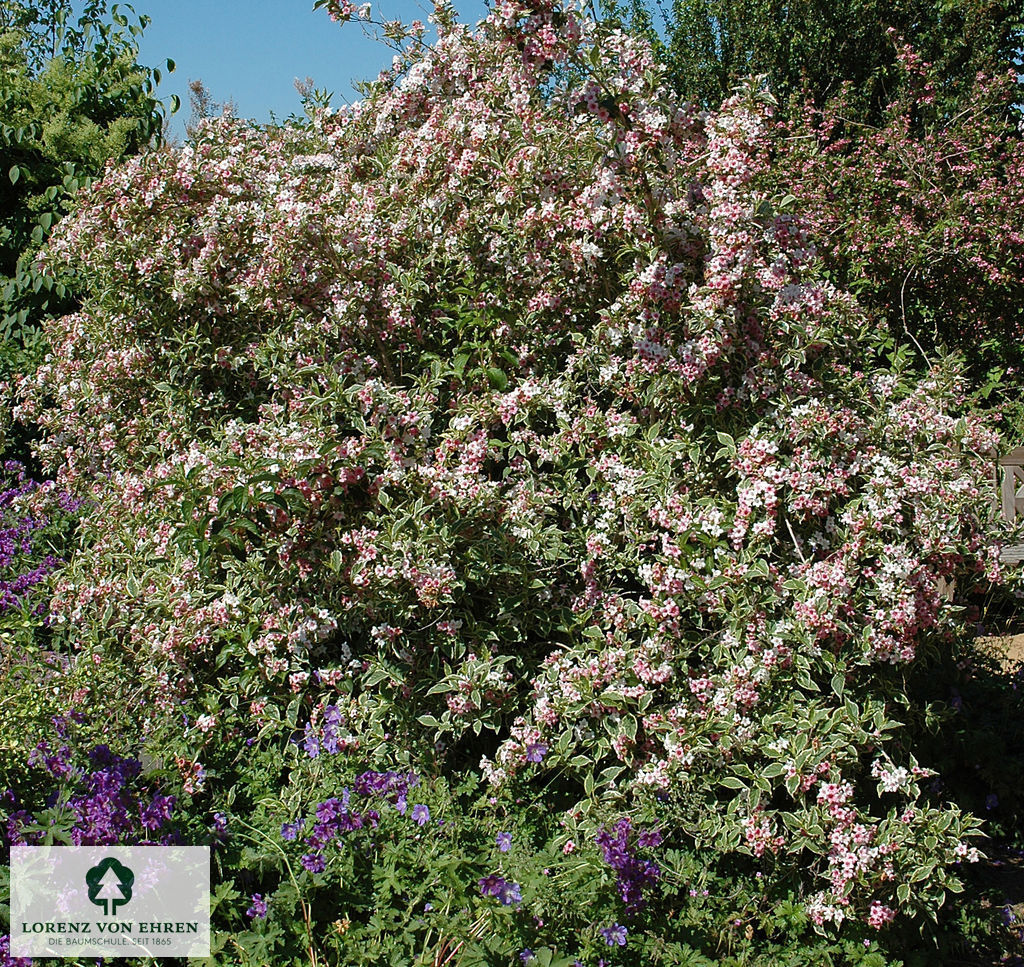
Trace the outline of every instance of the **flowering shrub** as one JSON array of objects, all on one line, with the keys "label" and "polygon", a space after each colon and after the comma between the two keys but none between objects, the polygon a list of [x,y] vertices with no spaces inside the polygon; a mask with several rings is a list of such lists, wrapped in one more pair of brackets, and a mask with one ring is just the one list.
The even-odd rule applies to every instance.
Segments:
[{"label": "flowering shrub", "polygon": [[[907,332],[928,353],[940,344],[964,352],[974,366],[976,384],[983,387],[992,367],[1019,373],[1021,361],[1024,236],[1018,218],[1024,190],[1024,147],[1020,140],[1017,71],[998,76],[977,75],[967,104],[952,116],[938,106],[942,98],[939,72],[896,38],[902,80],[878,127],[848,122],[851,89],[818,108],[809,105],[790,122],[777,144],[775,172],[799,202],[833,275],[855,290],[864,307],[902,339]],[[1005,395],[1013,400],[1015,380],[1008,380]]]},{"label": "flowering shrub", "polygon": [[938,589],[1001,579],[982,456],[998,439],[982,421],[966,414],[957,377],[938,368],[921,381],[883,354],[853,299],[823,278],[807,228],[772,202],[770,101],[746,90],[709,116],[673,98],[645,44],[542,0],[524,6],[502,1],[475,32],[437,8],[438,44],[426,47],[415,24],[395,65],[350,109],[315,112],[308,125],[261,129],[229,118],[207,124],[192,145],[130,161],[91,188],[49,246],[49,266],[94,280],[81,311],[50,326],[51,357],[21,384],[20,414],[48,431],[39,454],[66,487],[94,502],[83,551],[56,577],[50,617],[98,668],[123,660],[149,696],[143,720],[192,809],[225,808],[235,882],[216,894],[221,925],[249,963],[291,955],[359,963],[382,942],[399,962],[438,963],[462,949],[469,962],[703,963],[717,951],[800,945],[813,928],[856,961],[874,940],[920,928],[960,886],[959,865],[976,859],[977,820],[921,792],[930,771],[895,714],[904,673],[959,634],[963,607]]}]

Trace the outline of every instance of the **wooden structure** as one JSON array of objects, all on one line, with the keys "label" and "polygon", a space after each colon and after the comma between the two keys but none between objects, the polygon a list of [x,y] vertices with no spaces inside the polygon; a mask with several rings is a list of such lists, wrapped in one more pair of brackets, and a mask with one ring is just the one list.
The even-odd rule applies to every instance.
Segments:
[{"label": "wooden structure", "polygon": [[[998,459],[998,468],[1001,478],[998,482],[1000,487],[1000,505],[1003,518],[1011,522],[1024,515],[1024,447],[1018,447]],[[1024,545],[1003,546],[1000,557],[1004,563],[1024,563]]]}]

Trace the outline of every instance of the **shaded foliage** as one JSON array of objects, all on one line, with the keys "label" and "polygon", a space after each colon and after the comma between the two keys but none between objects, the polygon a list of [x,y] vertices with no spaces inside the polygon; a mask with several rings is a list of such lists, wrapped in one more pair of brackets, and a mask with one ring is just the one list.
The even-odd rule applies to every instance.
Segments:
[{"label": "shaded foliage", "polygon": [[676,89],[707,107],[717,106],[744,75],[765,75],[768,86],[783,102],[794,96],[820,104],[838,92],[843,80],[851,83],[855,93],[851,105],[860,120],[876,120],[898,85],[899,73],[892,31],[919,50],[924,58],[934,63],[942,79],[940,95],[944,107],[951,110],[969,94],[971,80],[978,71],[990,71],[1019,60],[1023,25],[1021,0],[895,0],[799,0],[629,0],[617,6],[619,13],[649,37],[665,63]]}]

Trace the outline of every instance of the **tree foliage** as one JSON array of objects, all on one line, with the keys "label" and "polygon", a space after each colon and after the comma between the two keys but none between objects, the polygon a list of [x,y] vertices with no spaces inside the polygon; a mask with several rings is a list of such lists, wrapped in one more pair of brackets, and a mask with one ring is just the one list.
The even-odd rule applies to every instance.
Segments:
[{"label": "tree foliage", "polygon": [[76,17],[73,4],[59,0],[3,0],[0,4],[0,333],[6,341],[0,356],[0,377],[31,366],[39,347],[38,325],[44,317],[70,311],[75,299],[67,280],[58,282],[35,267],[34,260],[43,242],[66,211],[75,192],[104,171],[106,165],[161,142],[164,108],[154,95],[160,72],[138,65],[138,40],[149,18],[135,17],[130,7],[115,4],[108,12],[106,0],[90,0]]},{"label": "tree foliage", "polygon": [[1017,62],[1022,41],[1022,6],[1019,0],[802,0],[630,0],[617,8],[649,36],[667,66],[676,89],[707,107],[717,106],[744,75],[765,75],[768,87],[784,102],[794,95],[820,104],[839,91],[842,81],[849,81],[856,95],[851,106],[863,120],[875,118],[897,86],[898,70],[891,30],[935,64],[942,79],[941,97],[954,104],[968,92],[973,75]]},{"label": "tree foliage", "polygon": [[968,358],[972,386],[995,402],[1017,397],[1012,386],[991,394],[1003,377],[1021,368],[1022,237],[1018,227],[1024,165],[1020,134],[1020,53],[1023,38],[1021,1],[919,0],[784,3],[774,0],[673,0],[671,8],[633,0],[630,13],[659,49],[678,93],[713,107],[743,75],[757,74],[778,100],[785,134],[776,141],[772,173],[778,192],[792,192],[791,210],[808,222],[831,279],[855,293],[870,316],[897,341],[910,347],[924,368],[937,351],[956,350]]},{"label": "tree foliage", "polygon": [[976,77],[961,110],[950,119],[937,104],[939,72],[908,47],[900,47],[900,90],[876,126],[850,122],[852,90],[848,87],[820,109],[808,103],[789,120],[777,144],[773,174],[794,195],[794,205],[807,221],[834,280],[856,292],[862,307],[897,338],[913,346],[923,362],[944,348],[959,351],[967,359],[976,388],[1001,400],[1018,397],[1015,378],[1000,386],[1002,377],[1020,372],[1024,361],[1024,239],[1019,218],[1024,201],[1024,145],[1018,133],[1019,113],[1006,114],[1017,87],[1011,75]]}]

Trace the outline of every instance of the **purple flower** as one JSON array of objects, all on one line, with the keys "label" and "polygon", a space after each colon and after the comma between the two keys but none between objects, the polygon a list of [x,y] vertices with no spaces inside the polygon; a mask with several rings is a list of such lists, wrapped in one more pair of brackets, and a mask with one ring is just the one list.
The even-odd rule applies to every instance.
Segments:
[{"label": "purple flower", "polygon": [[998,808],[998,798],[995,793],[991,793],[986,797],[985,806],[987,810],[992,810]]},{"label": "purple flower", "polygon": [[322,853],[314,852],[315,853],[306,854],[301,857],[301,864],[308,872],[315,873],[323,872],[325,868],[325,862]]},{"label": "purple flower", "polygon": [[267,903],[261,895],[257,893],[252,896],[252,902],[247,911],[247,915],[251,918],[262,918],[266,917],[268,908]]},{"label": "purple flower", "polygon": [[325,723],[322,736],[322,747],[325,752],[331,755],[335,755],[339,753],[341,748],[339,738],[334,727]]},{"label": "purple flower", "polygon": [[292,823],[286,823],[281,826],[281,838],[287,841],[294,841],[304,825],[304,820],[301,818]]},{"label": "purple flower", "polygon": [[661,844],[663,840],[662,834],[656,830],[644,831],[639,834],[637,839],[637,843],[640,848],[655,848]]},{"label": "purple flower", "polygon": [[526,755],[527,761],[534,763],[540,763],[548,752],[548,746],[541,743],[534,743],[527,746]]},{"label": "purple flower", "polygon": [[[154,831],[162,827],[172,816],[175,801],[173,797],[166,797],[156,793],[149,804],[141,809],[140,821],[145,830]],[[214,828],[220,833],[226,830],[226,821],[222,815],[223,826]]]},{"label": "purple flower", "polygon": [[[40,484],[28,478],[23,467],[15,462],[9,461],[0,465],[0,612],[25,605],[30,599],[30,592],[63,563],[55,554],[45,552],[46,539],[36,532],[60,522],[62,518],[57,509],[68,515],[74,514],[81,505],[66,494],[57,492],[51,483]],[[34,492],[44,497],[54,515],[53,519],[46,515],[34,516],[16,509],[17,499]],[[45,614],[46,604],[41,599],[32,612],[38,615]],[[3,481],[3,477],[14,477],[10,487]]]},{"label": "purple flower", "polygon": [[506,853],[510,850],[512,841],[511,833],[507,832],[499,832],[496,838],[496,842],[499,852]]},{"label": "purple flower", "polygon": [[430,817],[429,809],[426,805],[418,804],[412,807],[411,818],[421,827],[429,821]]},{"label": "purple flower", "polygon": [[327,706],[324,711],[324,719],[325,723],[332,726],[336,726],[342,723],[343,719],[343,715],[340,709],[335,706]]},{"label": "purple flower", "polygon": [[627,928],[617,923],[612,926],[603,928],[599,931],[608,946],[625,946],[627,942]]},{"label": "purple flower", "polygon": [[[119,757],[106,746],[95,746],[88,755],[89,767],[79,766],[73,757],[71,746],[63,742],[54,750],[47,742],[40,742],[29,757],[29,764],[47,770],[54,789],[51,805],[60,793],[70,819],[70,839],[72,845],[92,845],[170,842],[175,838],[169,833],[158,839],[153,835],[168,824],[173,815],[174,799],[163,795],[151,788],[140,788],[141,765],[136,759]],[[27,809],[19,808],[15,797],[11,793],[8,797],[12,808],[7,811],[6,838],[9,843],[34,845],[40,842],[43,833],[31,828],[39,822]],[[53,721],[55,733],[59,738],[68,737],[69,722],[81,720],[71,717]]]},{"label": "purple flower", "polygon": [[0,965],[4,965],[4,967],[33,967],[33,961],[28,958],[10,958],[9,935],[0,935]]},{"label": "purple flower", "polygon": [[492,874],[482,878],[477,882],[482,895],[496,897],[504,906],[522,902],[521,886],[496,874]]},{"label": "purple flower", "polygon": [[533,951],[529,948],[525,948],[519,953],[519,957],[523,964],[529,964],[534,958]]},{"label": "purple flower", "polygon": [[[340,797],[331,797],[316,805],[314,825],[302,841],[308,852],[302,859],[303,866],[312,872],[321,872],[325,867],[323,852],[331,843],[336,842],[346,833],[362,829],[377,829],[380,822],[380,809],[366,807],[389,801],[395,804],[401,813],[405,811],[407,790],[419,782],[414,774],[367,772],[356,777],[351,788],[343,788]],[[299,819],[281,826],[281,837],[288,841],[296,840],[305,822]],[[415,805],[411,817],[420,827],[430,821],[430,811],[426,805]]]},{"label": "purple flower", "polygon": [[311,758],[315,758],[319,755],[320,749],[319,741],[310,723],[306,723],[305,729],[303,745],[307,755]]},{"label": "purple flower", "polygon": [[358,776],[353,783],[353,791],[358,795],[368,797],[373,796],[384,799],[396,804],[400,802],[404,804],[406,795],[409,789],[418,785],[420,779],[413,773],[399,773],[390,771],[385,773],[373,772],[367,772]]},{"label": "purple flower", "polygon": [[332,797],[319,804],[316,808],[316,815],[319,822],[328,824],[339,817],[345,812],[345,808],[341,801],[337,798]]},{"label": "purple flower", "polygon": [[[623,818],[614,826],[614,835],[606,830],[601,830],[595,837],[597,844],[602,849],[604,860],[617,873],[617,885],[622,898],[630,912],[638,910],[645,902],[643,894],[660,877],[661,871],[657,864],[649,860],[642,860],[635,855],[629,843],[629,839],[632,828],[629,818]],[[647,836],[661,836],[654,833]],[[645,842],[651,842],[649,837]]]}]

